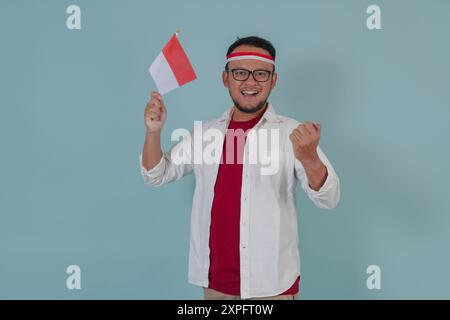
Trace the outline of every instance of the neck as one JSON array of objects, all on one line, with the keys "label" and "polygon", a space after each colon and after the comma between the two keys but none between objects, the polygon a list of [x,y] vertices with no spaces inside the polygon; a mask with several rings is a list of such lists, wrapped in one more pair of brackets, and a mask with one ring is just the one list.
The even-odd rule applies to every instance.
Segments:
[{"label": "neck", "polygon": [[266,104],[266,106],[260,110],[257,111],[253,113],[246,113],[241,111],[235,107],[233,109],[232,118],[231,120],[239,122],[252,120],[253,119],[258,117],[264,113],[266,111],[268,104]]}]

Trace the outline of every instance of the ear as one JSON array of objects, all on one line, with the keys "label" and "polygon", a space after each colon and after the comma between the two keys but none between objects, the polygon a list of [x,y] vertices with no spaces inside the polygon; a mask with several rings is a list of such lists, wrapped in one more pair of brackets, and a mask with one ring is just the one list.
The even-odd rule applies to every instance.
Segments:
[{"label": "ear", "polygon": [[222,79],[223,83],[226,88],[229,88],[229,74],[228,72],[224,70],[222,74]]},{"label": "ear", "polygon": [[274,73],[272,79],[271,89],[274,89],[276,85],[278,77],[277,73]]}]

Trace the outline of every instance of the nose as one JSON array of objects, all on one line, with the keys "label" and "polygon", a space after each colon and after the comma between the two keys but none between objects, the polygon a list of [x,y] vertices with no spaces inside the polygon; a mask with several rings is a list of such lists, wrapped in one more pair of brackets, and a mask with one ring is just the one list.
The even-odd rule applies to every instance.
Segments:
[{"label": "nose", "polygon": [[248,78],[244,83],[244,84],[249,85],[254,85],[259,83],[254,79],[254,75],[255,74],[251,73]]}]

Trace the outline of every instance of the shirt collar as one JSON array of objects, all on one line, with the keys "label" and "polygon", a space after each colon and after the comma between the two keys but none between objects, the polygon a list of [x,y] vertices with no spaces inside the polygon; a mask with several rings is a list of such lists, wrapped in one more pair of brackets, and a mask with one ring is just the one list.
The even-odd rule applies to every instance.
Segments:
[{"label": "shirt collar", "polygon": [[[281,122],[281,120],[275,110],[271,103],[268,103],[267,109],[266,110],[262,117],[263,118],[267,120],[269,122]],[[218,121],[220,122],[227,121],[231,120],[231,117],[234,107],[231,107],[231,108],[224,112]]]}]

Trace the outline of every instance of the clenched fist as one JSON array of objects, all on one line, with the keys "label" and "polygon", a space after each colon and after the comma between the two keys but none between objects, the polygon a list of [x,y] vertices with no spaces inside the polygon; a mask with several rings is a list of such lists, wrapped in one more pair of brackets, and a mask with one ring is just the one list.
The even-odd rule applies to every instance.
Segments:
[{"label": "clenched fist", "polygon": [[151,133],[160,132],[166,120],[167,116],[167,111],[165,106],[161,95],[156,92],[151,92],[151,99],[147,105],[145,109],[144,117],[145,119],[145,124],[147,128],[147,132]]},{"label": "clenched fist", "polygon": [[317,148],[319,143],[321,132],[320,124],[309,122],[300,125],[292,131],[289,137],[292,143],[295,156],[303,165],[307,165],[312,164],[320,160],[317,152]]}]

